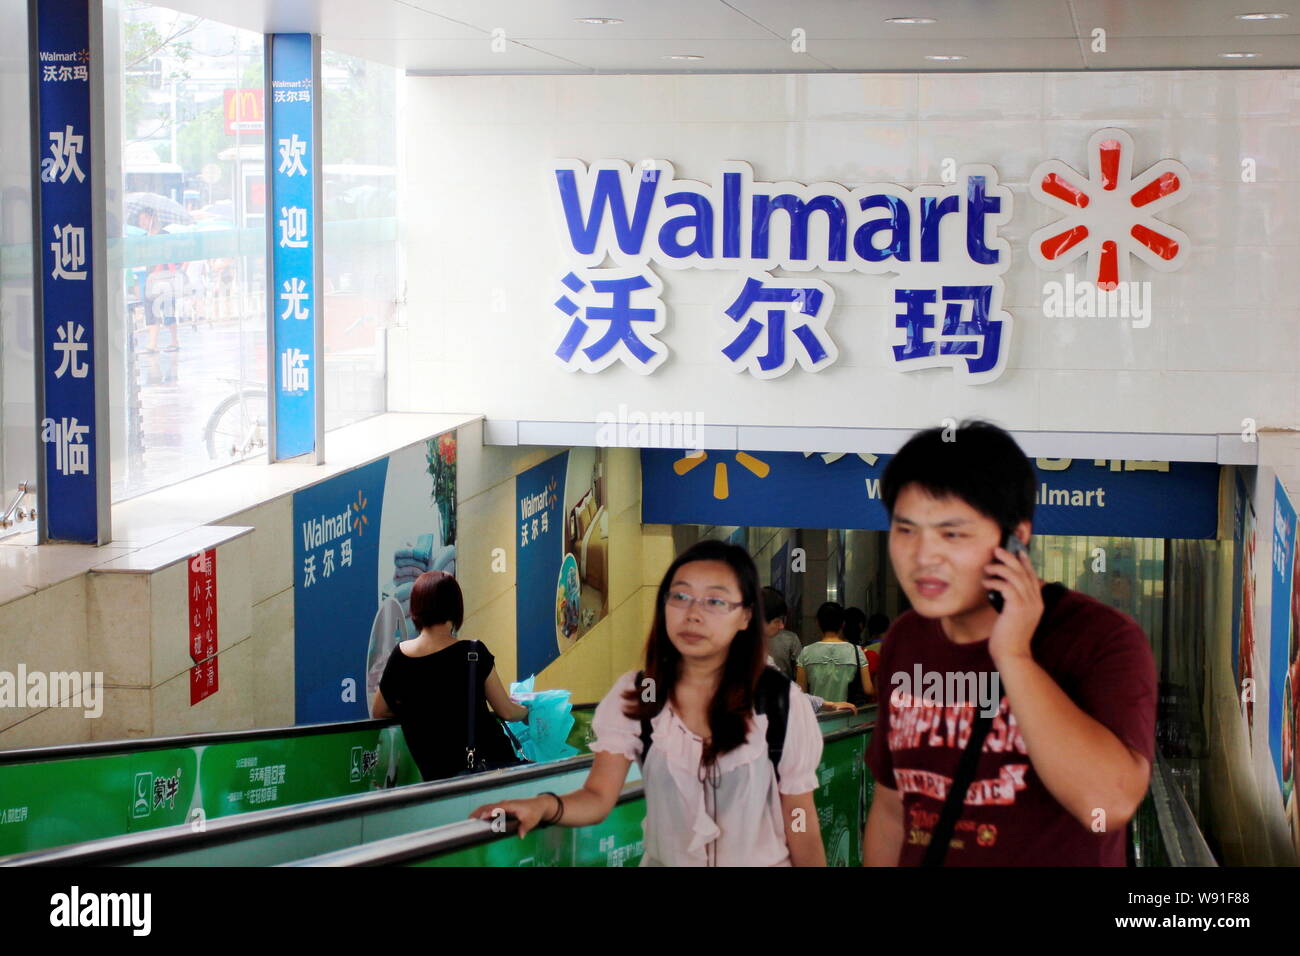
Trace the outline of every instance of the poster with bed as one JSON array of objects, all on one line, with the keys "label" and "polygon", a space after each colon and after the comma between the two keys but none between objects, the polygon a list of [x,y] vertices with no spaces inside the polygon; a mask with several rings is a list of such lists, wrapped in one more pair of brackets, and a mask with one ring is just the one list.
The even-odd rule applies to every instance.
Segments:
[{"label": "poster with bed", "polygon": [[582,639],[608,612],[608,558],[610,521],[606,494],[606,469],[603,448],[573,448],[519,475],[516,479],[517,519],[517,672],[520,679],[539,672]]}]

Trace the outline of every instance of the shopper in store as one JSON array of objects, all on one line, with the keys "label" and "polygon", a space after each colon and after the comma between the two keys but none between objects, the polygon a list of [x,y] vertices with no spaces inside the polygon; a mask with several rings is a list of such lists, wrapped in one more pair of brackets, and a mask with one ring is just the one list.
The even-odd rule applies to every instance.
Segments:
[{"label": "shopper in store", "polygon": [[845,609],[844,627],[842,634],[844,640],[860,647],[865,643],[864,639],[867,620],[866,614],[862,609],[855,606]]},{"label": "shopper in store", "polygon": [[1026,549],[1030,538],[1037,484],[1033,468],[1010,434],[978,420],[952,430],[936,428],[918,433],[889,461],[881,481],[882,499],[890,516],[889,549],[894,572],[913,607],[898,617],[883,643],[880,676],[882,702],[867,759],[877,785],[864,835],[867,865],[1125,865],[1127,824],[1146,792],[1154,751],[1156,692],[1154,661],[1147,639],[1133,619],[1081,593],[1038,579]]},{"label": "shopper in store", "polygon": [[509,721],[527,720],[527,708],[511,700],[496,673],[493,654],[479,641],[459,640],[456,633],[463,622],[463,595],[454,576],[438,570],[422,573],[413,584],[410,597],[411,621],[420,632],[415,638],[401,642],[392,651],[370,708],[373,718],[397,717],[401,722],[406,744],[425,781],[521,763],[498,718]]},{"label": "shopper in store", "polygon": [[[785,628],[786,618],[789,612],[784,597],[778,589],[766,585],[762,590],[765,619],[765,634],[768,651],[767,664],[793,679],[796,670],[798,657],[803,647],[797,635]],[[857,713],[857,705],[848,701],[827,700],[809,693],[808,698],[815,712],[825,711],[845,711],[851,713]]]},{"label": "shopper in store", "polygon": [[878,676],[880,661],[880,653],[884,637],[890,627],[890,620],[887,615],[878,612],[871,615],[868,619],[864,652],[867,658],[869,671],[874,685],[879,685]]},{"label": "shopper in store", "polygon": [[821,632],[821,640],[802,649],[798,660],[796,680],[805,692],[830,700],[848,701],[850,682],[856,680],[865,695],[874,694],[865,656],[860,648],[844,639],[845,610],[837,602],[822,603],[817,612],[818,626]]},{"label": "shopper in store", "polygon": [[825,866],[826,859],[813,798],[823,743],[816,719],[802,691],[767,664],[757,570],[749,554],[739,546],[707,539],[686,550],[673,561],[660,583],[642,671],[624,674],[597,707],[593,720],[595,761],[583,787],[565,795],[546,793],[527,799],[498,801],[478,807],[470,816],[486,820],[500,819],[503,813],[517,817],[521,837],[538,825],[589,826],[603,821],[614,807],[633,761],[639,761],[646,794],[645,848],[642,866]]},{"label": "shopper in store", "polygon": [[788,678],[794,679],[797,660],[803,646],[798,636],[787,628],[788,606],[782,593],[774,587],[766,586],[762,589],[762,599],[765,622],[765,638],[771,665]]}]

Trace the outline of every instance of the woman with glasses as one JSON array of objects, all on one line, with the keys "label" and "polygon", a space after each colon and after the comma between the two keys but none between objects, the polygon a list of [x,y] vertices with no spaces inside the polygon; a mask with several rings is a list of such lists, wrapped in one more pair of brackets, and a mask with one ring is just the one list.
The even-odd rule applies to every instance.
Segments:
[{"label": "woman with glasses", "polygon": [[[538,825],[588,826],[603,821],[615,805],[633,760],[640,762],[646,797],[644,866],[825,866],[826,860],[813,799],[823,742],[815,716],[801,689],[790,683],[786,731],[778,764],[774,764],[767,745],[767,716],[754,710],[766,658],[757,570],[745,548],[709,539],[687,549],[669,567],[660,584],[642,672],[624,674],[597,707],[592,723],[594,762],[584,786],[570,793],[496,802],[477,808],[470,816],[490,821],[499,810],[518,818],[521,837]],[[643,720],[649,723],[649,753],[642,741]],[[771,670],[764,681],[788,679]]]}]

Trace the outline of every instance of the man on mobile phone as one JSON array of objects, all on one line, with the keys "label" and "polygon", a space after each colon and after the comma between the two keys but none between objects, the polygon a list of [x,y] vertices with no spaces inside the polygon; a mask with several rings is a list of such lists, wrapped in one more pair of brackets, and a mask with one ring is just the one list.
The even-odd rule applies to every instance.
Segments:
[{"label": "man on mobile phone", "polygon": [[[1084,594],[1039,580],[1027,555],[1037,484],[1033,468],[1010,434],[978,420],[947,434],[938,428],[916,433],[891,461],[882,476],[881,495],[891,519],[889,543],[892,567],[913,608],[899,616],[882,644],[879,684],[880,707],[867,761],[877,783],[865,834],[866,865],[1125,865],[1127,825],[1147,790],[1154,753],[1157,678],[1149,643],[1135,620]],[[1014,554],[1005,548],[1012,534],[1027,550]],[[990,594],[1001,596],[1002,609],[996,611]]]}]

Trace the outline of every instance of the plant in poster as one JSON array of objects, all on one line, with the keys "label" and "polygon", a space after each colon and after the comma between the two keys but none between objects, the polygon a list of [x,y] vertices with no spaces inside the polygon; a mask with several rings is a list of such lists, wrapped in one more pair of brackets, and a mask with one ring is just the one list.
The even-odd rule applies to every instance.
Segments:
[{"label": "plant in poster", "polygon": [[456,544],[456,438],[454,433],[447,433],[427,442],[426,459],[428,463],[427,471],[432,476],[432,497],[440,513],[444,535],[443,545]]}]

